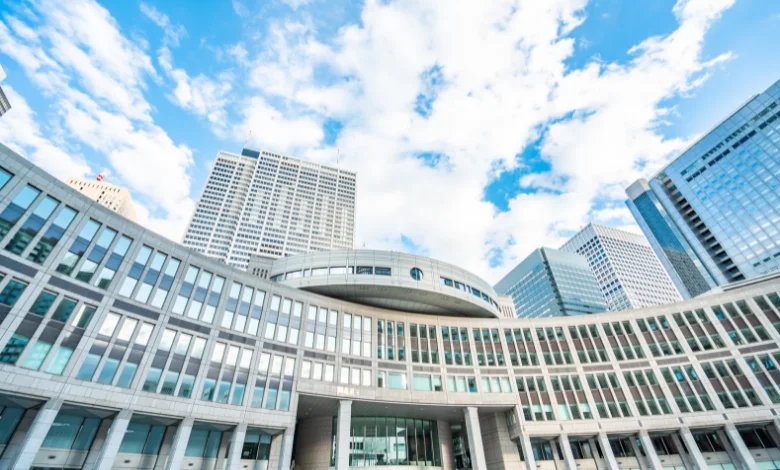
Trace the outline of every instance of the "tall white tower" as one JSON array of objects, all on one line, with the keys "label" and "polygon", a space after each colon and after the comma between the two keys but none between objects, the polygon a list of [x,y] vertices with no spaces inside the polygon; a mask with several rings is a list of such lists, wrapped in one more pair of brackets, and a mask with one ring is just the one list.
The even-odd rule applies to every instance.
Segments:
[{"label": "tall white tower", "polygon": [[251,255],[275,258],[312,251],[318,251],[353,247],[355,220],[355,192],[356,174],[342,169],[311,163],[269,152],[244,149],[240,155],[222,151],[218,153],[183,240],[184,245],[246,271]]},{"label": "tall white tower", "polygon": [[589,224],[562,246],[560,250],[578,253],[586,257],[606,300],[609,310],[615,311],[669,303],[681,300],[681,296],[644,236],[612,228],[594,224]]}]

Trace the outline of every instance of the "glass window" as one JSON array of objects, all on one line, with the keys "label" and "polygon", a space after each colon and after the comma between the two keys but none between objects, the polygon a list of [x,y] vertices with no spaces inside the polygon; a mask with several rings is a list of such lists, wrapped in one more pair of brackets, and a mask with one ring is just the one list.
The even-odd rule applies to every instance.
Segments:
[{"label": "glass window", "polygon": [[27,259],[36,263],[41,264],[45,261],[53,249],[61,239],[63,235],[77,215],[76,211],[69,207],[64,207],[59,212],[52,223],[38,242],[28,255]]},{"label": "glass window", "polygon": [[4,210],[0,214],[0,239],[4,238],[10,230],[19,220],[35,199],[40,194],[40,190],[28,185],[18,193]]},{"label": "glass window", "polygon": [[99,335],[111,337],[113,334],[119,321],[120,317],[118,314],[112,313],[108,313],[105,319],[98,332]]},{"label": "glass window", "polygon": [[20,255],[38,233],[59,204],[59,201],[46,195],[38,204],[32,213],[22,225],[6,246],[5,249],[15,254]]},{"label": "glass window", "polygon": [[94,220],[90,219],[84,226],[68,251],[63,257],[56,269],[59,272],[68,275],[72,272],[74,268],[86,251],[100,227],[100,223]]},{"label": "glass window", "polygon": [[14,279],[11,279],[6,285],[0,293],[0,303],[8,306],[13,307],[27,286],[27,282]]}]

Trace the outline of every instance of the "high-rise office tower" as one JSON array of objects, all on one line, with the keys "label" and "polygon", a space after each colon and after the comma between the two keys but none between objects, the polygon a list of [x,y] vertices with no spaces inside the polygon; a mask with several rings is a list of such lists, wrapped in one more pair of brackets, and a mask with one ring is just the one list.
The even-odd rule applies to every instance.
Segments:
[{"label": "high-rise office tower", "polygon": [[680,232],[671,221],[671,217],[650,188],[647,180],[641,179],[631,185],[626,191],[629,197],[627,204],[638,224],[643,230],[656,254],[680,293],[685,298],[691,298],[708,291],[714,286],[714,281],[704,268],[690,246]]},{"label": "high-rise office tower", "polygon": [[641,235],[591,223],[562,246],[561,250],[580,254],[585,256],[604,296],[609,310],[615,311],[649,306],[674,302],[680,300],[681,296],[645,238]]},{"label": "high-rise office tower", "polygon": [[[0,86],[0,116],[6,113],[11,107],[10,103],[2,89]],[[0,64],[0,83],[4,80],[6,76],[5,72],[2,66]]]},{"label": "high-rise office tower", "polygon": [[[690,263],[665,263],[666,267],[677,272],[676,277],[687,278],[691,265],[697,266],[703,280],[712,279],[714,284],[720,285],[769,273],[780,269],[780,80],[763,92],[755,96],[652,178],[645,184],[641,180],[629,188],[629,206],[663,261],[666,240],[676,239],[691,259]],[[696,279],[691,290],[696,291],[701,284],[701,280]],[[640,199],[651,200],[643,204]]]},{"label": "high-rise office tower", "polygon": [[84,195],[119,214],[133,221],[137,221],[137,217],[130,193],[127,189],[108,183],[103,180],[102,175],[100,175],[94,180],[90,180],[78,178],[72,178],[67,181],[68,185],[77,190]]},{"label": "high-rise office tower", "polygon": [[497,283],[495,287],[496,292],[512,299],[516,315],[520,318],[530,318],[585,314],[606,311],[607,305],[587,260],[581,255],[548,248],[541,248],[535,250]]},{"label": "high-rise office tower", "polygon": [[240,155],[222,151],[217,156],[184,237],[184,245],[246,271],[251,254],[277,258],[299,253],[352,247],[354,239],[355,213],[355,173],[337,168],[307,162],[269,152],[244,149]]}]

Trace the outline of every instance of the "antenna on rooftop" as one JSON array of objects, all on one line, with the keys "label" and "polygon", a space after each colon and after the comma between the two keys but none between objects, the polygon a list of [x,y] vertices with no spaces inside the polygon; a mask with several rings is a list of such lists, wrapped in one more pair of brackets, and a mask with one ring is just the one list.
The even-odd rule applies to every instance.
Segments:
[{"label": "antenna on rooftop", "polygon": [[339,166],[340,158],[340,148],[337,147],[337,167]]},{"label": "antenna on rooftop", "polygon": [[242,147],[245,148],[248,146],[251,140],[252,135],[252,131],[250,128],[247,133],[247,136]]}]

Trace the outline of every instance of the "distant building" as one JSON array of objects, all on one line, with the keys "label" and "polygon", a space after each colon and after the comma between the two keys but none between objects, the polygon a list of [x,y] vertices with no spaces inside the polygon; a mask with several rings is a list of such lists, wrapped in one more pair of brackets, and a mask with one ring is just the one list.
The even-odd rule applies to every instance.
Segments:
[{"label": "distant building", "polygon": [[127,189],[113,185],[102,180],[102,176],[100,174],[97,179],[91,180],[76,178],[72,178],[68,181],[68,185],[77,190],[87,197],[95,201],[130,220],[137,222],[137,216],[130,193]]},{"label": "distant building", "polygon": [[334,167],[316,164],[269,152],[244,149],[240,155],[222,151],[218,153],[183,240],[184,245],[246,271],[252,254],[275,258],[315,251],[352,248],[354,240],[355,216],[355,173]]},{"label": "distant building", "polygon": [[607,311],[607,306],[598,284],[585,257],[577,254],[548,248],[542,248],[535,250],[495,285],[496,292],[512,299],[516,316],[523,318],[548,317],[585,314]]},{"label": "distant building", "polygon": [[[1,87],[0,88],[0,116],[1,116],[11,109],[10,103]],[[2,66],[0,64],[0,83],[6,78],[6,74]]]},{"label": "distant building", "polygon": [[[691,296],[705,289],[704,283],[722,285],[780,271],[780,80],[760,94],[756,95],[648,181],[640,180],[628,189],[628,205],[658,255],[678,285],[683,284]],[[693,271],[694,267],[700,273],[697,277]]]},{"label": "distant building", "polygon": [[708,291],[715,286],[715,282],[709,274],[684,237],[672,221],[669,213],[651,189],[646,179],[640,179],[627,189],[628,199],[627,204],[638,224],[643,230],[656,254],[680,293],[685,298],[691,298]]},{"label": "distant building", "polygon": [[594,224],[590,224],[562,246],[561,250],[585,256],[607,303],[609,310],[615,311],[675,302],[681,299],[680,294],[644,236],[612,228]]}]

